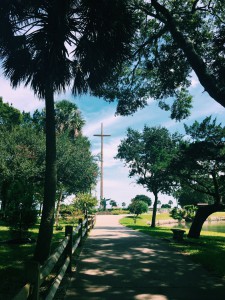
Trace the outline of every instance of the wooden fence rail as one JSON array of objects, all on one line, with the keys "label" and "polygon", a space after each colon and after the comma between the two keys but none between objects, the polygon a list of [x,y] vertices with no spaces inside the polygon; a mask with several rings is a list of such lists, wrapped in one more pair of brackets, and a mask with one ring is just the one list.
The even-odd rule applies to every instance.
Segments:
[{"label": "wooden fence rail", "polygon": [[72,272],[72,256],[77,247],[82,244],[82,240],[88,232],[88,231],[94,227],[95,221],[95,215],[92,216],[85,216],[85,220],[79,219],[79,223],[77,227],[73,230],[73,226],[66,226],[65,233],[65,237],[59,245],[54,252],[46,261],[42,267],[38,262],[30,261],[25,267],[27,278],[27,283],[13,299],[14,300],[40,300],[40,288],[42,284],[45,280],[51,273],[51,272],[60,259],[63,261],[60,268],[58,273],[54,279],[54,280],[47,292],[47,296],[45,296],[44,300],[49,300],[53,299],[60,284],[66,272]]}]

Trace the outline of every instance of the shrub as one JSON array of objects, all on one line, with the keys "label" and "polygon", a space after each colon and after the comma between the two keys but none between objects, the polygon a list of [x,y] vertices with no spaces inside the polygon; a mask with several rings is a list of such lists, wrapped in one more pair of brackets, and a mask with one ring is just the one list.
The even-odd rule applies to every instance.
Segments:
[{"label": "shrub", "polygon": [[139,215],[148,211],[148,204],[146,202],[142,201],[133,201],[128,207],[129,211],[135,215],[134,217],[134,221],[136,224],[136,220],[138,216]]}]

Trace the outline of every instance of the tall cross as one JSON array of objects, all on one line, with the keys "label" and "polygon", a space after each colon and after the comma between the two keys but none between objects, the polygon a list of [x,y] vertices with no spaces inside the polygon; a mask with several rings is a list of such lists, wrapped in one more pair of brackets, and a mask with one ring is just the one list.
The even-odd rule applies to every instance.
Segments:
[{"label": "tall cross", "polygon": [[100,190],[100,200],[104,199],[103,198],[103,141],[104,137],[110,136],[112,135],[107,135],[103,134],[103,123],[101,123],[101,134],[94,134],[94,136],[98,136],[101,137],[101,175]]}]

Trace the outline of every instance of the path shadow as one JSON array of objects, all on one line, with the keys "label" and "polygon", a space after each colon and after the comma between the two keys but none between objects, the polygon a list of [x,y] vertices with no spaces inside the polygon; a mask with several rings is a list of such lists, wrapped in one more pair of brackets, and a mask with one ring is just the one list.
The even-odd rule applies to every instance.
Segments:
[{"label": "path shadow", "polygon": [[120,226],[111,227],[96,226],[91,235],[86,242],[77,267],[76,275],[71,278],[71,284],[66,299],[77,299],[81,300],[92,299],[106,300],[115,299],[129,299],[168,300],[220,300],[225,299],[225,288],[221,280],[213,278],[201,267],[193,263],[186,257],[172,251],[171,248],[160,240],[138,232],[131,229]]}]

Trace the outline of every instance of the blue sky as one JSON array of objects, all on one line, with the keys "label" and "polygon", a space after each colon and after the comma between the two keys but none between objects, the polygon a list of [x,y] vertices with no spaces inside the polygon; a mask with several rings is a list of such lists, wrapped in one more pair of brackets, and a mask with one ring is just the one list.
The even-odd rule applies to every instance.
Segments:
[{"label": "blue sky", "polygon": [[[92,135],[99,134],[101,129],[101,122],[104,126],[104,133],[112,135],[104,139],[104,197],[114,199],[120,206],[123,201],[129,204],[130,200],[138,194],[144,194],[153,199],[153,195],[140,186],[135,184],[135,178],[128,178],[128,170],[121,161],[114,159],[121,139],[125,138],[128,127],[139,130],[143,129],[144,125],[151,126],[163,126],[167,128],[172,132],[178,131],[183,133],[183,123],[191,124],[196,120],[201,121],[207,116],[211,115],[225,126],[225,122],[224,118],[225,112],[224,108],[208,96],[198,82],[197,78],[193,75],[191,88],[191,92],[194,97],[192,113],[190,117],[184,121],[180,122],[176,122],[170,119],[169,113],[158,108],[156,101],[149,99],[148,106],[132,115],[127,117],[115,116],[116,107],[116,103],[107,103],[100,99],[86,95],[74,98],[69,92],[65,94],[56,95],[55,100],[67,99],[77,104],[86,122],[83,132],[90,140],[92,144],[92,152],[95,155],[100,153],[100,138]],[[36,109],[42,109],[44,106],[44,102],[33,95],[33,91],[28,88],[19,87],[15,90],[11,88],[9,82],[0,74],[0,96],[3,97],[3,101],[11,104],[22,111],[32,112]],[[160,195],[159,200],[164,203],[173,198],[166,195]],[[99,183],[93,192],[99,199],[100,188]]]}]

